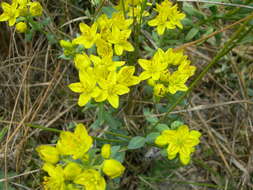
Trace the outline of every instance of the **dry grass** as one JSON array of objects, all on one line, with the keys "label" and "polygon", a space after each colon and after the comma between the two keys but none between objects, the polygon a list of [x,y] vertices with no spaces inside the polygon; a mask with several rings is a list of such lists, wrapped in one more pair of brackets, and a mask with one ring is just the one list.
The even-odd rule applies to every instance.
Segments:
[{"label": "dry grass", "polygon": [[[32,123],[52,128],[65,129],[67,125],[73,121],[89,124],[93,122],[95,114],[91,111],[82,113],[76,105],[76,99],[66,86],[77,78],[76,73],[70,63],[57,58],[61,53],[58,46],[49,44],[43,35],[37,34],[30,43],[24,41],[23,35],[17,34],[4,24],[0,22],[0,37],[1,41],[0,56],[0,130],[6,128],[7,132],[0,142],[0,170],[3,174],[0,183],[8,184],[16,189],[41,189],[40,185],[41,175],[38,169],[40,163],[37,155],[33,149],[38,145],[44,143],[51,143],[55,134],[28,127],[27,123]],[[253,77],[253,46],[251,44],[237,47],[214,68],[209,73],[202,82],[191,94],[188,98],[189,103],[187,107],[179,107],[170,114],[179,114],[193,128],[200,130],[203,134],[200,149],[194,154],[193,163],[189,166],[169,173],[175,177],[159,180],[140,178],[130,173],[123,181],[124,189],[136,189],[141,182],[148,189],[191,189],[198,190],[221,189],[228,190],[253,189],[252,179],[253,165],[253,108],[252,95],[248,92],[253,90],[253,83],[249,82]],[[58,29],[62,29],[72,36],[78,29],[76,24],[87,17],[76,18],[76,12],[83,13],[77,6],[67,4],[63,1],[48,5],[49,1],[44,1],[44,7],[49,8],[43,13],[53,18],[54,22],[49,25],[47,29],[62,39],[63,35]],[[131,133],[141,130],[145,121],[142,114],[142,107],[152,107],[152,102],[141,102],[142,95],[138,93],[134,100],[137,102],[134,110],[126,113],[121,112]],[[187,48],[187,52],[194,64],[201,70],[213,57],[219,48],[204,42],[199,48]],[[146,172],[153,169],[152,165],[154,161],[150,160],[145,167]],[[230,34],[230,30],[223,32],[223,38],[227,39]],[[214,184],[213,187],[200,186],[196,183]],[[219,71],[222,64],[226,66],[225,70]],[[5,176],[12,176],[6,180]],[[158,112],[156,116],[162,116]]]}]

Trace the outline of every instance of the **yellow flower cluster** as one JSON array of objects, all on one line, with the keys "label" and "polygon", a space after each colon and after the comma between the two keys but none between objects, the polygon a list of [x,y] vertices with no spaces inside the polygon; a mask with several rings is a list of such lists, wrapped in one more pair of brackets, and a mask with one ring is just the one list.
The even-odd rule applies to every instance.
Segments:
[{"label": "yellow flower cluster", "polygon": [[[16,22],[17,19],[23,17],[31,16],[35,17],[36,16],[40,16],[42,13],[42,9],[43,11],[41,4],[38,2],[30,2],[30,0],[12,0],[12,2],[13,3],[9,4],[5,2],[2,2],[1,5],[3,12],[0,16],[0,22],[7,21],[8,21],[9,26],[13,26]],[[27,28],[27,23],[25,22],[18,22],[16,25],[16,30],[21,33],[26,32]]]},{"label": "yellow flower cluster", "polygon": [[176,27],[183,28],[183,26],[180,21],[185,17],[185,14],[182,13],[178,11],[178,7],[176,3],[176,5],[173,5],[169,0],[165,0],[160,4],[156,4],[156,9],[155,9],[158,13],[158,14],[154,19],[149,21],[148,24],[151,26],[156,26],[158,34],[161,35],[164,33],[166,28],[169,29],[175,29]]},{"label": "yellow flower cluster", "polygon": [[103,160],[103,163],[96,163],[96,157],[91,157],[90,154],[93,140],[91,136],[89,136],[84,125],[80,124],[77,124],[74,132],[61,132],[59,140],[57,142],[56,146],[42,145],[36,148],[36,150],[39,154],[40,158],[45,162],[42,169],[47,172],[49,176],[44,177],[43,185],[45,190],[79,190],[83,189],[88,190],[106,190],[106,183],[103,174],[104,174],[112,179],[120,176],[124,173],[125,167],[118,161],[110,158],[111,154],[111,148],[109,144],[103,145],[101,152],[101,157],[100,162]]},{"label": "yellow flower cluster", "polygon": [[164,52],[160,47],[151,59],[152,60],[140,59],[138,61],[139,65],[145,70],[140,74],[139,78],[142,80],[150,79],[148,81],[148,85],[154,86],[154,95],[159,97],[163,97],[167,93],[175,94],[178,91],[185,91],[188,89],[185,84],[189,77],[193,75],[197,67],[190,65],[190,61],[188,60],[186,55],[184,55],[182,51],[175,52],[171,48]]},{"label": "yellow flower cluster", "polygon": [[[119,104],[119,96],[127,93],[130,91],[129,87],[138,84],[140,81],[138,77],[134,76],[135,68],[134,66],[124,66],[126,61],[116,61],[114,55],[118,56],[122,55],[124,51],[134,51],[134,48],[128,40],[132,31],[129,28],[133,22],[133,19],[125,19],[124,15],[122,11],[113,12],[112,18],[108,18],[105,14],[102,15],[90,26],[84,23],[80,23],[80,27],[81,35],[71,41],[72,42],[61,40],[60,43],[64,50],[64,54],[67,56],[72,55],[74,58],[75,67],[78,69],[80,82],[70,84],[69,87],[72,91],[80,94],[78,102],[78,106],[85,106],[92,98],[97,102],[102,102],[107,100],[114,108],[118,108]],[[75,53],[75,50],[78,45],[82,45],[86,50],[92,47],[96,47],[96,53],[88,55],[84,50],[80,53]]]},{"label": "yellow flower cluster", "polygon": [[195,130],[193,130],[189,131],[189,129],[187,125],[180,125],[178,129],[174,130],[164,130],[161,135],[156,138],[155,143],[160,146],[163,146],[168,145],[167,149],[168,159],[170,160],[174,159],[179,153],[179,157],[182,164],[187,165],[190,161],[190,156],[195,150],[194,146],[198,145],[200,141],[199,140],[201,133]]}]

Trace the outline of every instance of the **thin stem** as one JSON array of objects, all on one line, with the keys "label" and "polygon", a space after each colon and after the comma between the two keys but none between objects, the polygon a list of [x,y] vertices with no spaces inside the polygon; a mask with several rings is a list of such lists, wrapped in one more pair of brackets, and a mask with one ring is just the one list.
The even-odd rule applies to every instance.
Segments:
[{"label": "thin stem", "polygon": [[102,1],[96,11],[93,17],[94,20],[93,21],[97,20],[96,19],[96,18],[103,7],[105,2],[105,0],[102,0]]},{"label": "thin stem", "polygon": [[48,131],[53,132],[60,133],[63,131],[61,130],[56,129],[52,128],[49,128],[34,124],[27,123],[26,125],[29,127],[40,129],[44,131]]},{"label": "thin stem", "polygon": [[121,137],[124,138],[131,139],[132,137],[120,134],[107,131],[105,133],[115,136]]}]

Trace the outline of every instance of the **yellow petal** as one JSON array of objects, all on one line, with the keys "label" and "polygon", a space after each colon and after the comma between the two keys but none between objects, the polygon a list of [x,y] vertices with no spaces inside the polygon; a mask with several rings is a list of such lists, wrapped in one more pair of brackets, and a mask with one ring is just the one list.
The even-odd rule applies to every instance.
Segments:
[{"label": "yellow petal", "polygon": [[190,161],[190,156],[185,156],[187,155],[180,154],[180,157],[179,155],[181,163],[185,165],[187,165]]},{"label": "yellow petal", "polygon": [[156,19],[152,19],[154,20],[150,20],[148,23],[148,25],[153,26],[157,26],[158,24],[158,20]]},{"label": "yellow petal", "polygon": [[107,98],[109,102],[114,108],[118,108],[119,104],[119,96],[114,94],[113,95],[109,95]]},{"label": "yellow petal", "polygon": [[79,96],[78,103],[79,106],[84,106],[85,105],[90,101],[91,97],[89,94],[83,93]]},{"label": "yellow petal", "polygon": [[150,69],[151,61],[150,60],[142,59],[138,59],[138,64],[145,70],[149,70]]},{"label": "yellow petal", "polygon": [[157,137],[155,141],[155,145],[156,144],[159,146],[163,146],[168,144],[167,136],[165,135],[161,135]]},{"label": "yellow petal", "polygon": [[159,35],[163,35],[165,31],[166,26],[164,25],[158,25],[157,30],[157,31]]},{"label": "yellow petal", "polygon": [[146,71],[143,71],[140,75],[140,77],[139,75],[140,80],[145,80],[150,78],[151,76],[150,72]]},{"label": "yellow petal", "polygon": [[77,83],[73,83],[67,86],[74,92],[79,93],[80,93],[84,92],[84,88],[82,84],[83,83],[78,82]]},{"label": "yellow petal", "polygon": [[117,95],[122,95],[127,93],[131,90],[129,88],[123,85],[117,84],[119,85],[115,85],[115,89],[114,89]]},{"label": "yellow petal", "polygon": [[116,55],[122,55],[123,53],[123,47],[121,45],[115,44],[114,48],[115,50]]},{"label": "yellow petal", "polygon": [[172,155],[176,154],[180,151],[180,147],[171,143],[171,145],[170,143],[167,149],[168,155]]}]

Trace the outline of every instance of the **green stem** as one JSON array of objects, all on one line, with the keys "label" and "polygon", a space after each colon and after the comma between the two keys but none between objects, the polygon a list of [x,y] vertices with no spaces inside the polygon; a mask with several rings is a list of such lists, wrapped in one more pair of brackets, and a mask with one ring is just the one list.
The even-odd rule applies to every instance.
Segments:
[{"label": "green stem", "polygon": [[46,131],[54,132],[59,133],[63,132],[62,131],[62,130],[55,129],[53,128],[49,128],[34,124],[27,123],[26,125],[29,127],[40,129]]},{"label": "green stem", "polygon": [[93,22],[95,22],[96,18],[99,14],[99,13],[103,7],[105,2],[105,0],[102,0],[102,1],[94,14],[93,18]]},{"label": "green stem", "polygon": [[127,16],[126,14],[125,5],[124,1],[126,0],[121,0],[122,7],[124,15],[125,20]]},{"label": "green stem", "polygon": [[131,139],[132,137],[120,134],[107,131],[105,133],[115,136],[122,137],[122,138]]},{"label": "green stem", "polygon": [[[186,97],[200,81],[203,78],[213,65],[217,63],[220,59],[234,48],[237,44],[239,42],[253,29],[253,27],[252,25],[249,29],[245,30],[246,27],[248,22],[253,18],[253,14],[251,14],[251,16],[245,21],[243,25],[241,25],[237,31],[233,34],[229,41],[225,43],[224,48],[217,53],[217,54],[213,59],[203,70],[194,80],[190,85],[187,91],[182,94],[169,108],[165,115],[157,122],[152,126],[154,127],[157,125],[166,118],[171,111]],[[236,39],[236,43],[235,41]]]}]

